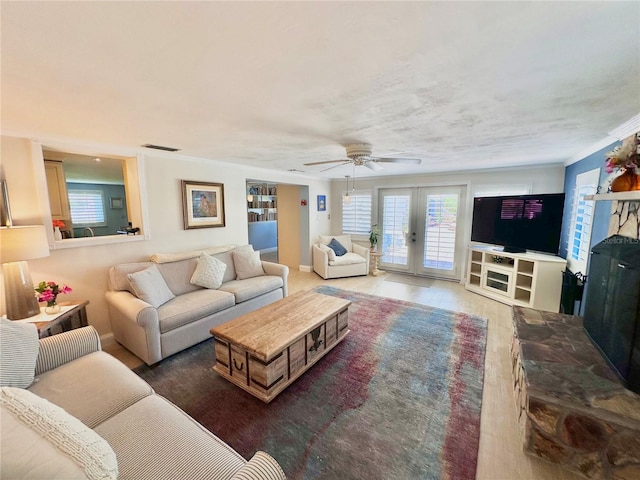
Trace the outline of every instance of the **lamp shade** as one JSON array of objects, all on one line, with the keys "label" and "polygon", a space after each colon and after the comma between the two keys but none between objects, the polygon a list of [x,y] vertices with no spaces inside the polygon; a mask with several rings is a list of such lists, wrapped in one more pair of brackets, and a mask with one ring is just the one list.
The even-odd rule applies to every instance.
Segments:
[{"label": "lamp shade", "polygon": [[44,226],[39,225],[33,226],[24,226],[0,227],[0,263],[16,262],[49,256],[48,242]]}]

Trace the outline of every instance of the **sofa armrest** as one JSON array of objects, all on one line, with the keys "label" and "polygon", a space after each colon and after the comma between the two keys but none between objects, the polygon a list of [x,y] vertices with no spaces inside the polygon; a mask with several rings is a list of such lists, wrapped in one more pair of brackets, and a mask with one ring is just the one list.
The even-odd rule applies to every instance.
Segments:
[{"label": "sofa armrest", "polygon": [[35,375],[39,375],[85,355],[101,350],[101,345],[100,338],[97,331],[91,326],[87,326],[59,334],[44,338],[39,340],[39,352],[36,362]]},{"label": "sofa armrest", "polygon": [[312,252],[313,270],[317,273],[322,277],[326,279],[328,278],[328,274],[329,258],[327,252],[322,250],[316,243],[312,247]]},{"label": "sofa armrest", "polygon": [[353,253],[355,253],[365,258],[367,262],[367,271],[369,271],[370,261],[370,249],[355,243],[353,243],[352,246]]},{"label": "sofa armrest", "polygon": [[149,365],[159,362],[162,358],[162,351],[160,339],[160,327],[158,311],[156,308],[127,291],[108,291],[104,294],[108,304],[112,330],[116,341],[124,346]]},{"label": "sofa armrest", "polygon": [[269,455],[261,451],[257,451],[253,457],[239,470],[231,477],[231,480],[286,480],[286,477],[279,464]]},{"label": "sofa armrest", "polygon": [[288,266],[272,262],[262,261],[262,265],[263,269],[267,275],[278,276],[283,279],[283,295],[285,298],[288,294],[288,280],[289,268]]},{"label": "sofa armrest", "polygon": [[110,307],[118,311],[121,318],[128,320],[143,327],[155,327],[159,328],[159,319],[157,309],[148,303],[140,299],[127,291],[106,291],[105,297]]}]

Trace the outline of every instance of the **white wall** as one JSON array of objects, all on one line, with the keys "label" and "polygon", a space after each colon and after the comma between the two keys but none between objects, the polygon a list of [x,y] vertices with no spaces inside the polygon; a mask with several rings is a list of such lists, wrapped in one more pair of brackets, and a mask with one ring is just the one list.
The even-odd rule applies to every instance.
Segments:
[{"label": "white wall", "polygon": [[[358,178],[356,169],[356,190],[373,190],[374,194],[373,202],[372,223],[378,223],[377,214],[377,189],[385,188],[451,185],[466,185],[468,189],[464,218],[464,227],[467,231],[466,244],[469,241],[473,199],[473,193],[478,187],[483,186],[525,184],[530,185],[530,193],[554,193],[563,192],[564,184],[564,165],[546,166],[531,168],[499,169],[487,171],[476,171],[418,175],[366,178]],[[340,234],[342,226],[341,196],[346,186],[345,180],[334,180],[331,185],[331,198],[335,200],[330,203],[331,220],[330,224],[331,234]],[[362,236],[354,239],[360,243],[368,247],[368,236]]]},{"label": "white wall", "polygon": [[[309,238],[313,239],[330,231],[327,217],[316,215],[316,194],[330,195],[330,182],[284,172],[279,172],[210,160],[144,151],[144,181],[146,185],[146,199],[149,215],[147,230],[150,240],[136,242],[52,250],[49,257],[29,261],[33,281],[50,280],[70,285],[74,291],[60,300],[89,300],[88,311],[89,323],[96,327],[102,336],[111,331],[107,307],[104,296],[107,286],[108,268],[115,264],[147,260],[151,254],[159,252],[176,252],[223,244],[246,244],[248,240],[248,226],[246,210],[246,179],[259,178],[267,181],[308,186],[310,197],[308,203],[310,210]],[[33,167],[31,143],[28,139],[2,136],[2,170],[8,186],[14,222],[17,225],[42,224],[45,216],[39,200],[42,195],[47,199],[46,184],[38,183],[38,176]],[[224,183],[226,226],[222,228],[183,230],[181,179]],[[5,312],[4,295],[1,311]],[[44,180],[44,164],[40,176]],[[310,245],[302,247],[310,250]]]}]

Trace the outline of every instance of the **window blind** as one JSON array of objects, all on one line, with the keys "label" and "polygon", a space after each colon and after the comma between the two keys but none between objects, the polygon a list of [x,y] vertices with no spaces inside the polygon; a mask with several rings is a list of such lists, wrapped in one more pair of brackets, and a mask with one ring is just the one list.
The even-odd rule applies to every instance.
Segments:
[{"label": "window blind", "polygon": [[372,194],[368,191],[355,191],[349,193],[349,201],[345,200],[344,193],[342,199],[342,233],[346,234],[367,235],[371,227]]},{"label": "window blind", "polygon": [[104,199],[102,190],[73,190],[68,192],[72,222],[76,226],[102,226],[106,225],[105,218]]}]

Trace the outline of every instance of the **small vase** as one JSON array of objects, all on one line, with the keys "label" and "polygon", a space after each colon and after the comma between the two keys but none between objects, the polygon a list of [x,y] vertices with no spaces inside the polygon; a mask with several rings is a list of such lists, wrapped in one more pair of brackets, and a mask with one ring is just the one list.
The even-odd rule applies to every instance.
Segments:
[{"label": "small vase", "polygon": [[54,227],[54,239],[57,240],[61,240],[63,239],[62,234],[58,226]]},{"label": "small vase", "polygon": [[614,179],[611,183],[610,187],[612,192],[624,192],[629,191],[640,190],[640,182],[638,176],[635,172],[635,168],[626,168],[623,173]]},{"label": "small vase", "polygon": [[55,301],[53,302],[48,303],[44,310],[46,314],[50,315],[54,315],[60,313],[61,309],[60,305],[58,304]]}]

